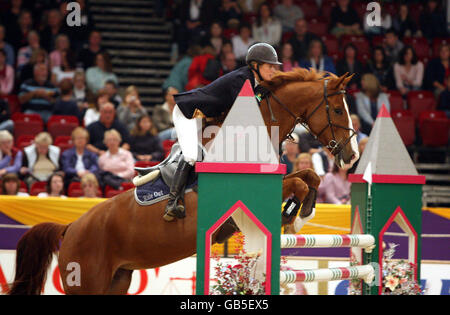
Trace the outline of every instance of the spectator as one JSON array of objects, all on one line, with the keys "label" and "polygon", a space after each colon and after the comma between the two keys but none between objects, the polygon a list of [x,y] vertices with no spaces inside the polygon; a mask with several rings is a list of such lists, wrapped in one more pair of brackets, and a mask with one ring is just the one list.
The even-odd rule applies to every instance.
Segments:
[{"label": "spectator", "polygon": [[311,155],[319,151],[322,145],[321,144],[315,137],[302,126],[298,127],[296,127],[296,131],[298,134],[300,139],[298,143],[299,144],[300,152],[307,152],[311,154]]},{"label": "spectator", "polygon": [[111,80],[118,84],[118,79],[112,71],[112,66],[109,55],[106,53],[98,53],[96,56],[96,67],[91,67],[87,70],[86,75],[86,79],[88,87],[93,93],[96,93],[105,86],[105,83],[109,80]]},{"label": "spectator", "polygon": [[85,70],[91,67],[95,67],[96,59],[97,54],[105,52],[104,51],[101,44],[102,38],[100,32],[95,30],[90,33],[89,37],[88,46],[80,51],[78,57],[78,62],[80,63],[80,67],[84,68]]},{"label": "spectator", "polygon": [[428,0],[425,10],[423,10],[420,16],[420,28],[423,36],[429,39],[432,39],[438,37],[447,37],[447,23],[443,8],[440,7],[438,0]]},{"label": "spectator", "polygon": [[73,82],[69,79],[63,79],[59,85],[61,95],[55,103],[53,110],[53,115],[66,115],[73,116],[77,117],[80,122],[81,120],[81,114],[78,108],[77,102],[73,97]]},{"label": "spectator", "polygon": [[29,33],[33,27],[33,18],[31,12],[27,10],[22,10],[20,14],[18,19],[18,23],[16,27],[13,26],[10,30],[8,24],[8,42],[13,46],[15,51],[18,51],[19,49],[27,44],[27,38]]},{"label": "spectator", "polygon": [[293,49],[292,45],[288,42],[283,44],[281,52],[281,59],[282,65],[279,67],[281,67],[281,71],[287,72],[293,70],[293,68],[295,68],[299,67],[298,61],[295,60],[294,52]]},{"label": "spectator", "polygon": [[191,46],[181,60],[177,62],[171,71],[168,77],[163,84],[162,88],[165,90],[169,87],[174,87],[180,92],[184,92],[186,86],[188,82],[188,70],[192,62],[193,58],[201,53],[201,46]]},{"label": "spectator", "polygon": [[33,78],[34,76],[34,68],[36,64],[40,64],[41,63],[46,65],[48,70],[48,58],[47,53],[44,49],[38,48],[34,50],[33,49],[32,55],[30,59],[30,62],[26,64],[20,69],[19,74],[19,84],[21,84],[28,80]]},{"label": "spectator", "polygon": [[388,59],[382,46],[376,46],[373,50],[372,59],[368,62],[367,67],[367,72],[371,73],[375,75],[379,81],[383,92],[387,93],[386,92],[395,88],[395,84],[393,74],[393,70],[391,65]]},{"label": "spectator", "polygon": [[331,171],[334,163],[334,157],[327,148],[320,148],[318,151],[312,154],[312,160],[314,167],[314,169],[318,176],[320,176],[323,181],[324,176]]},{"label": "spectator", "polygon": [[318,40],[311,40],[309,48],[307,58],[300,61],[300,67],[307,68],[313,68],[317,70],[323,71],[327,71],[332,73],[336,73],[335,67],[331,58],[323,54],[323,48],[322,43]]},{"label": "spectator", "polygon": [[2,195],[18,196],[25,197],[29,196],[29,194],[24,192],[20,192],[21,183],[16,173],[9,173],[4,176],[3,176],[1,185],[2,189]]},{"label": "spectator", "polygon": [[34,30],[33,30],[29,32],[27,37],[28,45],[19,49],[17,61],[17,68],[18,72],[20,72],[24,66],[30,62],[32,56],[34,51],[40,48],[40,38],[39,33]]},{"label": "spectator", "polygon": [[9,66],[14,67],[15,67],[15,54],[14,49],[9,43],[5,42],[5,27],[2,25],[0,25],[0,50],[3,50],[6,57],[6,62]]},{"label": "spectator", "polygon": [[299,153],[299,145],[298,147],[299,138],[297,135],[293,133],[292,135],[294,140],[290,139],[285,140],[283,143],[284,146],[283,153],[280,159],[280,163],[286,165],[286,173],[288,174],[292,173],[293,167],[296,159]]},{"label": "spectator", "polygon": [[161,105],[156,106],[153,111],[152,119],[154,124],[157,129],[160,141],[176,138],[176,133],[174,127],[172,116],[173,110],[176,104],[174,99],[174,95],[179,93],[177,89],[173,87],[169,87],[165,92],[165,103]]},{"label": "spectator", "polygon": [[22,152],[18,149],[13,146],[13,137],[9,131],[3,129],[0,133],[0,177],[1,177],[8,173],[19,173],[20,169],[22,165]]},{"label": "spectator", "polygon": [[63,33],[63,17],[60,12],[56,9],[51,9],[48,14],[47,26],[43,30],[41,33],[41,43],[44,48],[49,52],[54,50],[56,46],[56,42],[58,35]]},{"label": "spectator", "polygon": [[0,130],[7,130],[11,133],[13,133],[14,126],[14,122],[11,120],[11,116],[10,107],[7,101],[8,100],[2,99],[0,97]]},{"label": "spectator", "polygon": [[366,22],[368,22],[368,16],[370,13],[370,11],[368,11],[364,14],[363,21],[363,25],[364,31],[368,36],[379,35],[384,34],[386,30],[390,29],[392,26],[392,19],[390,14],[386,11],[384,6],[381,6],[380,25],[378,26],[374,25],[370,25]]},{"label": "spectator", "polygon": [[76,61],[76,57],[72,50],[67,50],[62,52],[62,55],[61,66],[56,66],[52,68],[52,82],[54,85],[58,85],[61,81],[65,79],[70,79],[68,80],[72,81],[75,74]]},{"label": "spectator", "polygon": [[151,118],[147,115],[138,118],[135,126],[131,132],[130,143],[130,150],[136,160],[141,161],[161,161],[164,157],[164,151],[161,145],[161,143],[157,135],[157,129],[153,124]]},{"label": "spectator", "polygon": [[52,114],[54,99],[58,94],[58,89],[53,86],[48,79],[48,70],[46,65],[42,63],[34,65],[34,78],[26,81],[21,85],[19,95],[19,100],[23,108],[25,108],[25,113],[34,114],[39,114],[46,123]]},{"label": "spectator", "polygon": [[97,179],[95,175],[91,173],[86,173],[81,179],[81,186],[83,193],[82,199],[83,198],[95,198],[99,197],[97,195],[99,191],[99,184]]},{"label": "spectator", "polygon": [[320,40],[318,36],[308,31],[308,23],[303,17],[295,22],[295,27],[293,36],[289,39],[289,43],[291,44],[294,51],[294,57],[297,61],[303,59],[307,57],[309,47],[312,40]]},{"label": "spectator", "polygon": [[225,54],[221,60],[221,65],[222,73],[225,74],[226,74],[233,71],[237,69],[237,61],[235,56],[233,52],[229,52]]},{"label": "spectator", "polygon": [[258,13],[257,12],[263,2],[266,2],[266,0],[238,0],[238,4],[244,14]]},{"label": "spectator", "polygon": [[[65,30],[70,35],[72,46],[75,51],[79,51],[88,40],[91,31],[93,27],[93,19],[90,10],[87,10],[86,1],[84,0],[75,0],[80,6],[80,19],[81,25],[76,27],[66,27]],[[66,10],[65,13],[67,14],[70,12]],[[68,3],[66,0],[66,4]]]},{"label": "spectator", "polygon": [[418,60],[414,50],[411,46],[405,46],[400,53],[398,62],[394,63],[394,75],[396,83],[397,88],[402,95],[406,95],[409,91],[414,90],[418,90],[422,87],[422,83],[424,74],[424,67],[422,62]]},{"label": "spectator", "polygon": [[117,109],[117,108],[123,101],[122,97],[118,94],[118,86],[113,80],[110,80],[106,81],[104,89],[106,93],[107,93],[109,97],[109,101],[114,104],[115,108]]},{"label": "spectator", "polygon": [[273,46],[277,46],[280,44],[282,35],[282,28],[281,24],[278,20],[274,18],[273,13],[268,3],[262,3],[259,9],[257,18],[256,19],[256,23],[253,24],[252,33],[253,31],[253,37],[256,42],[262,42],[267,43]]},{"label": "spectator", "polygon": [[292,31],[294,30],[295,22],[299,19],[305,17],[302,10],[298,5],[293,4],[293,0],[282,0],[281,3],[276,6],[274,10],[274,16],[282,23],[283,32]]},{"label": "spectator", "polygon": [[62,63],[62,53],[70,49],[70,42],[68,36],[64,34],[60,34],[56,36],[55,45],[55,50],[54,50],[49,54],[50,62],[50,70],[51,68],[52,72],[54,67],[61,67]]},{"label": "spectator", "polygon": [[350,5],[350,0],[338,0],[337,5],[333,8],[331,12],[331,16],[330,29],[331,33],[339,37],[342,35],[358,35],[362,34],[360,26],[360,21],[357,13]]},{"label": "spectator", "polygon": [[445,112],[448,119],[449,118],[450,120],[450,78],[448,75],[446,82],[447,83],[446,88],[440,95],[439,103],[437,109],[437,110],[441,110]]},{"label": "spectator", "polygon": [[127,87],[125,94],[125,101],[118,107],[117,112],[117,116],[119,121],[130,131],[134,128],[137,120],[141,117],[147,115],[147,113],[140,100],[139,94],[137,89],[134,85]]},{"label": "spectator", "polygon": [[379,82],[377,78],[372,74],[364,74],[361,81],[361,91],[355,94],[357,110],[359,116],[361,120],[361,130],[366,134],[370,134],[370,131],[379,111],[384,104],[389,112],[390,110],[390,105],[389,100],[387,94],[381,92],[381,87]]},{"label": "spectator", "polygon": [[117,176],[127,180],[131,180],[134,175],[134,160],[132,154],[127,150],[120,148],[119,146],[122,140],[120,133],[114,129],[111,129],[104,132],[104,142],[107,148],[107,151],[99,157],[99,167],[103,170],[111,173]]},{"label": "spectator", "polygon": [[360,143],[361,140],[367,137],[368,137],[367,134],[364,133],[360,130],[361,126],[361,122],[359,117],[355,114],[351,114],[350,117],[351,117],[353,129],[356,133],[356,138],[358,143]]},{"label": "spectator", "polygon": [[428,64],[426,70],[425,74],[424,87],[429,90],[434,91],[434,94],[438,97],[440,93],[446,88],[445,79],[449,77],[450,73],[450,44],[441,44],[439,48],[439,57],[431,60]]},{"label": "spectator", "polygon": [[104,155],[106,148],[104,141],[104,135],[106,131],[113,129],[120,133],[122,141],[121,145],[123,149],[129,150],[129,135],[128,131],[124,125],[116,119],[115,114],[115,110],[113,104],[108,102],[100,106],[100,116],[98,121],[94,122],[86,127],[90,135],[90,144],[87,145],[87,148],[98,155]]},{"label": "spectator", "polygon": [[76,70],[74,76],[73,81],[74,85],[73,92],[73,96],[75,100],[77,103],[78,108],[82,116],[84,117],[85,112],[89,106],[87,100],[88,102],[88,98],[92,98],[89,91],[87,89],[85,79],[85,74],[83,70]]},{"label": "spectator", "polygon": [[221,23],[217,21],[212,23],[210,28],[210,32],[207,44],[213,46],[216,52],[215,55],[219,55],[223,44],[226,40],[223,35],[223,28]]},{"label": "spectator", "polygon": [[336,73],[339,77],[347,73],[354,74],[353,78],[350,81],[347,85],[347,88],[352,89],[359,89],[361,86],[361,79],[360,75],[365,72],[365,68],[360,61],[356,59],[357,54],[357,50],[356,46],[352,43],[348,43],[344,48],[344,57],[337,61],[336,68]]},{"label": "spectator", "polygon": [[415,36],[417,32],[417,26],[409,14],[409,9],[407,4],[403,3],[404,4],[400,4],[398,14],[399,15],[394,18],[392,26],[395,31],[400,37],[400,38],[409,37]]},{"label": "spectator", "polygon": [[13,67],[8,64],[7,65],[6,59],[7,57],[5,51],[2,49],[0,49],[0,96],[3,96],[8,95],[13,91],[14,83],[14,71]]},{"label": "spectator", "polygon": [[99,108],[104,104],[105,104],[109,102],[109,97],[107,93],[103,90],[100,90],[98,94],[96,96],[93,106],[90,106],[86,111],[83,119],[84,121],[84,125],[87,127],[91,124],[99,120],[100,116],[100,113]]},{"label": "spectator", "polygon": [[47,181],[54,171],[59,169],[60,148],[56,146],[52,145],[52,139],[49,133],[45,132],[41,132],[36,136],[33,144],[24,148],[23,162],[20,170],[20,174],[25,177],[25,180],[30,186],[33,181]]},{"label": "spectator", "polygon": [[235,55],[237,60],[244,60],[246,56],[248,50],[251,45],[255,43],[255,41],[251,36],[251,31],[250,26],[246,24],[242,24],[239,28],[239,35],[237,35],[233,36],[232,41],[233,51]]},{"label": "spectator", "polygon": [[312,169],[314,168],[312,160],[312,156],[308,153],[300,153],[296,159],[294,163],[294,165],[292,173],[296,173],[296,172],[304,170],[309,168]]},{"label": "spectator", "polygon": [[8,1],[10,6],[5,9],[3,6],[2,11],[0,18],[1,21],[3,21],[3,24],[8,26],[7,31],[7,35],[8,39],[15,33],[16,33],[19,28],[18,21],[20,14],[21,13],[23,9],[22,0],[11,0],[13,1]]},{"label": "spectator", "polygon": [[351,183],[347,179],[348,175],[349,165],[344,166],[343,168],[339,168],[335,163],[331,172],[326,174],[323,179],[319,187],[318,194],[318,198],[317,202],[325,203],[338,204],[349,204],[350,200],[350,193]]},{"label": "spectator", "polygon": [[68,197],[64,195],[64,173],[60,172],[56,172],[51,175],[47,181],[46,190],[46,192],[42,192],[37,195],[37,197],[55,197],[66,198]]},{"label": "spectator", "polygon": [[210,83],[221,75],[220,63],[216,60],[215,51],[213,47],[207,44],[203,49],[202,55],[197,56],[193,59],[188,71],[188,82],[185,88],[188,91],[199,87],[204,86]]},{"label": "spectator", "polygon": [[86,149],[87,144],[89,140],[89,134],[85,128],[81,127],[77,127],[72,132],[72,139],[74,147],[66,150],[62,153],[61,160],[61,166],[66,176],[66,185],[73,181],[80,181],[84,175],[91,173],[95,175],[98,171],[98,159],[95,154]]},{"label": "spectator", "polygon": [[221,0],[221,6],[219,9],[219,17],[223,25],[228,28],[232,29],[236,29],[238,26],[242,16],[241,10],[236,0]]},{"label": "spectator", "polygon": [[398,36],[392,27],[391,29],[386,32],[384,48],[387,56],[389,57],[391,64],[394,64],[398,59],[398,57],[401,51],[404,47],[403,43],[398,39]]}]

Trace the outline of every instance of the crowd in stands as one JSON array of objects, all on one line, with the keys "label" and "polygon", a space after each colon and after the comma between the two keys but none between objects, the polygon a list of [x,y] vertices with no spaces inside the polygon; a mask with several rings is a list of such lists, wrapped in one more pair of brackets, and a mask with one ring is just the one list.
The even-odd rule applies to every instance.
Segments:
[{"label": "crowd in stands", "polygon": [[166,94],[166,100],[151,117],[142,103],[136,86],[129,86],[122,97],[118,87],[119,80],[112,68],[111,57],[103,47],[101,33],[94,28],[87,1],[77,0],[81,8],[81,26],[69,27],[66,21],[68,1],[58,0],[41,1],[12,0],[0,2],[0,177],[3,194],[24,196],[29,194],[41,197],[54,196],[80,196],[93,197],[112,196],[127,187],[134,174],[134,166],[152,166],[164,159],[174,139],[171,111],[174,105],[173,96],[178,90],[170,88]]}]

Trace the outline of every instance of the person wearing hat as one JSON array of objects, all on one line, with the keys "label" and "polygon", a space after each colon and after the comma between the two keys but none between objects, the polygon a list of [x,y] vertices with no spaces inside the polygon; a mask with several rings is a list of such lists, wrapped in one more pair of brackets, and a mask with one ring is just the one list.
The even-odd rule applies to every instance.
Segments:
[{"label": "person wearing hat", "polygon": [[258,43],[251,46],[248,50],[246,57],[246,65],[221,77],[204,87],[174,95],[176,104],[173,111],[173,120],[178,138],[178,142],[181,148],[183,154],[175,173],[173,182],[170,188],[169,201],[166,207],[164,219],[168,221],[172,221],[176,217],[180,218],[184,217],[184,206],[179,201],[188,177],[196,161],[201,160],[201,153],[198,148],[201,143],[198,135],[202,126],[200,118],[193,118],[194,114],[197,109],[201,111],[206,117],[217,117],[226,112],[231,108],[242,87],[246,80],[250,80],[252,88],[257,91],[257,87],[262,81],[271,79],[281,64],[278,60],[277,54],[275,50],[271,45],[264,43]]}]

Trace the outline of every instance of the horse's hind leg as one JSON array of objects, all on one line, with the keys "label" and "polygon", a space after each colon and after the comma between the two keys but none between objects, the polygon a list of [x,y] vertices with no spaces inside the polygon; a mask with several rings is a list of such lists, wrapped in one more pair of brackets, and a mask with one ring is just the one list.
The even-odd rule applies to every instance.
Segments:
[{"label": "horse's hind leg", "polygon": [[133,270],[128,270],[119,268],[115,273],[112,280],[111,285],[107,293],[107,294],[112,295],[123,295],[127,294],[132,278],[132,276]]}]

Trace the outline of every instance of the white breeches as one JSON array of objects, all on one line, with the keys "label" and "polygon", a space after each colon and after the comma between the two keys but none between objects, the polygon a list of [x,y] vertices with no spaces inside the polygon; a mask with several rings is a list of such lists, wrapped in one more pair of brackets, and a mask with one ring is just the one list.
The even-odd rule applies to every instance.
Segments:
[{"label": "white breeches", "polygon": [[198,162],[201,158],[201,150],[199,146],[200,143],[199,138],[200,140],[201,129],[202,125],[201,118],[195,118],[191,119],[187,119],[176,104],[173,111],[173,121],[174,125],[177,135],[179,144],[181,148],[184,158],[189,164],[194,165],[197,160]]}]

